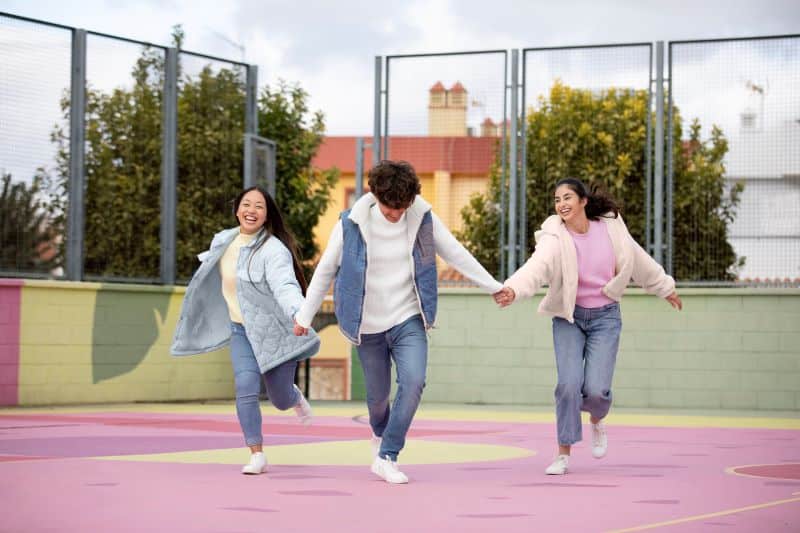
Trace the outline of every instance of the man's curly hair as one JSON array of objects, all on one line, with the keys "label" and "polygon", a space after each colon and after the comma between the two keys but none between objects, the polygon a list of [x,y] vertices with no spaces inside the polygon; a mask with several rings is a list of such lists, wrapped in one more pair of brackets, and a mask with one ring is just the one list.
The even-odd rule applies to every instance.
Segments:
[{"label": "man's curly hair", "polygon": [[420,182],[413,167],[407,161],[399,161],[383,160],[370,170],[368,176],[368,183],[371,191],[381,203],[393,209],[400,209],[409,207],[421,190]]}]

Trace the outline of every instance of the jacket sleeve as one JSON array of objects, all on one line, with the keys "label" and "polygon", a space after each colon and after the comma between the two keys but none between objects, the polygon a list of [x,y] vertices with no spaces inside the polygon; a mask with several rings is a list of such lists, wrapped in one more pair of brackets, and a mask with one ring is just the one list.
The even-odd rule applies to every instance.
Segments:
[{"label": "jacket sleeve", "polygon": [[276,242],[271,243],[271,251],[265,265],[265,278],[279,305],[287,316],[293,317],[303,302],[302,291],[295,274],[292,255],[288,248],[275,237],[269,237]]},{"label": "jacket sleeve", "polygon": [[328,244],[315,270],[306,292],[306,298],[295,318],[296,322],[303,327],[308,328],[317,312],[340,266],[343,243],[343,235],[341,219],[334,227],[329,238]]},{"label": "jacket sleeve", "polygon": [[528,260],[510,277],[506,281],[504,285],[513,289],[516,295],[515,301],[519,299],[532,297],[542,285],[548,283],[552,279],[559,243],[557,237],[545,233],[537,244],[534,252]]},{"label": "jacket sleeve", "polygon": [[447,263],[488,292],[494,293],[502,289],[502,285],[492,277],[490,273],[480,264],[452,234],[441,221],[438,216],[431,212],[433,223],[433,233],[436,251]]},{"label": "jacket sleeve", "polygon": [[632,274],[632,278],[635,283],[643,287],[646,292],[665,298],[674,292],[675,288],[675,282],[673,278],[666,274],[662,266],[657,262],[628,234],[629,241],[630,245],[633,250],[634,260],[634,264]]}]

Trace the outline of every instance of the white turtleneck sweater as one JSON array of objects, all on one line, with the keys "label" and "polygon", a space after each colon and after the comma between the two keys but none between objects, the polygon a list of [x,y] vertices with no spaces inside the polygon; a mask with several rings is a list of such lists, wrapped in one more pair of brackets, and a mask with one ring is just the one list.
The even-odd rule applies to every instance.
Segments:
[{"label": "white turtleneck sweater", "polygon": [[[368,193],[358,200],[350,217],[361,225],[368,254],[364,305],[360,333],[373,333],[386,331],[409,317],[422,312],[418,301],[412,276],[413,270],[409,236],[408,214],[415,210],[414,216],[419,220],[430,206],[419,196],[398,223],[391,223],[383,217],[372,194]],[[309,285],[305,301],[295,316],[297,323],[304,327],[309,327],[327,292],[341,264],[343,248],[343,234],[341,220],[335,226]],[[431,212],[435,250],[446,262],[489,293],[494,293],[503,288],[457,240],[444,225],[435,213]]]},{"label": "white turtleneck sweater", "polygon": [[413,316],[421,313],[412,278],[412,260],[408,252],[408,224],[405,212],[397,223],[393,223],[385,218],[376,204],[371,207],[369,213],[369,246],[367,250],[367,258],[368,272],[364,299],[361,332],[366,334],[383,332]]}]

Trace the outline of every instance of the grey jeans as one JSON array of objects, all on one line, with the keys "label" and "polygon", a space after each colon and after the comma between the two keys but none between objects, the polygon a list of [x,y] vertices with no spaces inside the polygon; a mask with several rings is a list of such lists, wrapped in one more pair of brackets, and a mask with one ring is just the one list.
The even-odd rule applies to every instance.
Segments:
[{"label": "grey jeans", "polygon": [[621,316],[618,302],[596,308],[575,307],[573,323],[559,317],[553,318],[553,333],[558,379],[555,391],[558,441],[560,445],[571,445],[582,439],[581,411],[586,411],[599,420],[605,417],[610,408],[612,399],[611,387],[618,349],[621,329]]}]

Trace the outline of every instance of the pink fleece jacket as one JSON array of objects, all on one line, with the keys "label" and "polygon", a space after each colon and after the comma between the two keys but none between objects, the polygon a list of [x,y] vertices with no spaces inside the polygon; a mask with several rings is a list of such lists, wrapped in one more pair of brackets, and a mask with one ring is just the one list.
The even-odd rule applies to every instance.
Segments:
[{"label": "pink fleece jacket", "polygon": [[[549,288],[538,309],[541,314],[560,317],[572,322],[578,286],[578,269],[577,256],[571,235],[558,215],[553,215],[547,218],[535,235],[536,247],[532,256],[504,283],[516,292],[516,300],[532,297],[542,285],[549,284]],[[607,225],[615,256],[615,276],[603,287],[602,292],[614,301],[620,301],[626,287],[631,280],[644,288],[646,292],[665,298],[675,290],[675,280],[637,244],[628,231],[621,216],[614,218],[609,216],[601,218]]]}]

